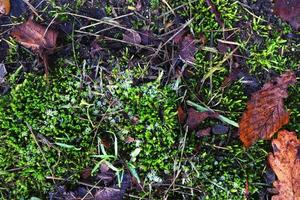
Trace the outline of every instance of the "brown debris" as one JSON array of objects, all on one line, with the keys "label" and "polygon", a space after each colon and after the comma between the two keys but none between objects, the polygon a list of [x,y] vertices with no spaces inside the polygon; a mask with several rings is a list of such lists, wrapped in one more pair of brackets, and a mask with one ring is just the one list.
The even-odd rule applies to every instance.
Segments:
[{"label": "brown debris", "polygon": [[189,108],[188,111],[187,125],[191,131],[196,130],[197,128],[205,119],[210,118],[217,118],[218,116],[218,114],[213,112],[208,111],[204,112],[199,112],[192,108]]},{"label": "brown debris", "polygon": [[278,138],[272,141],[272,145],[274,153],[271,153],[268,158],[268,162],[275,173],[278,179],[273,184],[279,194],[273,196],[272,200],[300,200],[300,159],[299,155],[300,151],[300,141],[297,137],[296,133],[283,130],[278,133]]},{"label": "brown debris", "polygon": [[186,114],[182,106],[180,105],[177,110],[178,119],[181,124],[184,124],[186,119]]},{"label": "brown debris", "polygon": [[284,20],[288,22],[297,30],[300,28],[300,0],[274,0],[274,13]]},{"label": "brown debris", "polygon": [[275,81],[271,81],[265,84],[262,89],[252,95],[250,99],[247,104],[247,111],[243,113],[243,115],[239,124],[240,128],[240,138],[246,148],[250,147],[253,144],[259,139],[269,139],[284,125],[288,123],[289,119],[289,113],[285,110],[284,105],[284,99],[288,97],[287,90],[288,86],[296,82],[296,77],[294,73],[289,71],[279,77]]},{"label": "brown debris", "polygon": [[45,67],[45,72],[47,76],[48,74],[48,55],[54,52],[56,45],[57,38],[59,34],[55,31],[39,24],[30,19],[28,21],[22,24],[17,26],[12,30],[11,34],[16,40],[18,42],[27,48],[29,48],[43,59]]}]

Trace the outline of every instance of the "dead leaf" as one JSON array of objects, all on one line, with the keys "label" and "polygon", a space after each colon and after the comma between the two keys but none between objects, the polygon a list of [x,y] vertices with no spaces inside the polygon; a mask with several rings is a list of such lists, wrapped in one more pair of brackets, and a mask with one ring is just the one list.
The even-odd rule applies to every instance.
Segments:
[{"label": "dead leaf", "polygon": [[197,131],[196,136],[199,138],[207,136],[209,136],[211,132],[211,127],[210,127]]},{"label": "dead leaf", "polygon": [[249,147],[259,139],[269,139],[284,125],[288,123],[289,119],[289,113],[285,110],[284,105],[284,98],[288,97],[287,90],[288,86],[296,82],[296,77],[294,73],[289,71],[274,80],[269,82],[264,85],[262,89],[257,92],[253,93],[250,100],[247,104],[247,110],[243,114],[241,120],[239,124],[240,128],[240,138],[243,143],[245,147]]},{"label": "dead leaf", "polygon": [[122,200],[122,197],[123,195],[120,189],[110,188],[103,188],[105,189],[98,190],[95,195],[95,200]]},{"label": "dead leaf", "polygon": [[182,60],[188,62],[193,63],[195,60],[194,56],[197,50],[196,46],[196,42],[193,36],[189,34],[190,35],[185,36],[182,40],[180,44],[179,51],[179,55]]},{"label": "dead leaf", "polygon": [[12,30],[11,34],[16,40],[18,42],[27,48],[31,49],[31,50],[37,54],[42,58],[44,62],[46,75],[48,74],[48,56],[46,55],[53,53],[54,50],[56,46],[57,36],[58,38],[58,33],[55,31],[51,29],[41,25],[29,19],[28,21],[22,24],[17,26]]},{"label": "dead leaf", "polygon": [[11,33],[12,36],[20,43],[27,48],[29,48],[36,53],[40,55],[44,53],[44,52],[48,53],[52,53],[52,52],[56,46],[56,44],[58,33],[51,29],[47,29],[47,27],[41,25],[29,19],[28,21],[20,25],[15,27]]},{"label": "dead leaf", "polygon": [[274,0],[274,13],[284,20],[288,22],[297,30],[300,28],[300,0]]},{"label": "dead leaf", "polygon": [[196,130],[197,128],[205,119],[210,118],[217,118],[218,116],[218,114],[213,112],[208,111],[204,112],[199,112],[192,108],[189,108],[188,111],[187,125],[191,131]]},{"label": "dead leaf", "polygon": [[130,43],[137,44],[141,44],[142,39],[141,38],[140,34],[137,32],[133,30],[130,30],[123,34],[123,40]]},{"label": "dead leaf", "polygon": [[83,170],[80,175],[80,178],[86,180],[91,177],[91,175],[92,169],[88,167],[84,169]]},{"label": "dead leaf", "polygon": [[10,4],[10,0],[0,0],[0,16],[4,14],[7,15],[10,13],[11,6]]},{"label": "dead leaf", "polygon": [[182,106],[180,105],[177,110],[178,119],[181,124],[184,124],[186,119],[186,114]]},{"label": "dead leaf", "polygon": [[272,144],[273,149],[274,153],[271,153],[268,157],[268,161],[271,167],[275,173],[278,179],[272,184],[277,190],[278,194],[273,196],[272,200],[300,200],[300,141],[297,137],[296,133],[283,130],[278,133],[278,139],[273,139]]},{"label": "dead leaf", "polygon": [[228,133],[229,129],[229,127],[225,125],[221,124],[215,124],[212,128],[212,133],[216,135],[219,135]]},{"label": "dead leaf", "polygon": [[123,177],[121,187],[120,189],[114,188],[104,187],[106,188],[97,191],[95,195],[95,200],[122,200],[125,193],[127,189],[131,187],[131,178],[132,178],[130,174],[129,173],[125,173]]}]

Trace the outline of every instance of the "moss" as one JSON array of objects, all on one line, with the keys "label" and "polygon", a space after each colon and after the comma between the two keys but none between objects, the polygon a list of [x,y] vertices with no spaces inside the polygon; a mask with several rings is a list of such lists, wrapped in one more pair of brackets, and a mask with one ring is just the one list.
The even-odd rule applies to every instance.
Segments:
[{"label": "moss", "polygon": [[0,137],[6,140],[0,146],[0,166],[2,173],[0,180],[4,192],[11,198],[27,198],[32,194],[43,197],[50,188],[53,182],[45,180],[45,177],[51,176],[74,179],[78,176],[80,171],[92,161],[89,156],[94,150],[90,145],[90,126],[88,121],[82,119],[84,112],[79,106],[82,97],[85,96],[85,91],[80,91],[79,86],[79,81],[68,75],[72,70],[66,68],[58,72],[51,80],[49,84],[42,77],[31,74],[27,74],[24,82],[15,86],[12,90],[10,94],[0,99]]},{"label": "moss", "polygon": [[[111,74],[111,78],[104,84],[102,88],[95,92],[106,94],[104,98],[95,97],[95,101],[90,102],[93,106],[92,111],[101,105],[101,112],[106,112],[107,117],[103,119],[102,123],[98,126],[101,132],[107,132],[116,134],[121,141],[119,145],[122,158],[132,162],[144,174],[149,172],[155,170],[161,173],[167,172],[171,170],[173,159],[173,155],[177,153],[176,146],[176,141],[178,137],[177,113],[176,109],[177,105],[176,94],[169,86],[162,87],[159,80],[134,86],[133,81],[134,79],[143,77],[145,72],[142,68],[136,67],[131,70],[122,70],[122,67],[115,67]],[[134,138],[134,142],[128,143],[126,141],[128,137]]]}]

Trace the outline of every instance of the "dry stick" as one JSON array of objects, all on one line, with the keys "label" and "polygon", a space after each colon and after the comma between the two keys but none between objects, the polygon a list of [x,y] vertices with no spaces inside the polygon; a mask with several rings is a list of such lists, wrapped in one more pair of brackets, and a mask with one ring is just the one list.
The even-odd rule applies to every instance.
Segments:
[{"label": "dry stick", "polygon": [[79,30],[81,30],[95,26],[99,25],[104,23],[104,24],[108,22],[108,21],[112,21],[126,17],[133,15],[135,13],[130,13],[123,15],[113,18],[109,19],[110,18],[106,18],[109,20],[104,20],[102,19],[97,21],[99,22],[92,24],[79,28],[81,29]]},{"label": "dry stick", "polygon": [[38,14],[36,10],[28,1],[29,0],[22,0],[30,9],[39,19],[43,21],[43,18]]},{"label": "dry stick", "polygon": [[172,183],[171,184],[165,192],[164,199],[168,199],[167,196],[168,198],[168,193],[171,188],[175,185],[176,180],[180,174],[181,170],[180,169],[182,163],[183,153],[185,148],[187,135],[188,131],[188,127],[186,127],[184,138],[183,137],[183,142],[180,156],[180,160],[177,173],[173,179]]},{"label": "dry stick", "polygon": [[128,42],[123,40],[113,38],[105,36],[103,36],[96,34],[88,32],[77,30],[75,30],[75,32],[84,34],[93,36],[98,37],[104,37],[102,38],[110,41],[113,41],[120,42],[128,44],[139,47],[140,48],[147,49],[152,51],[156,51],[156,49],[152,47],[147,46],[133,43],[132,42]]},{"label": "dry stick", "polygon": [[[33,138],[38,147],[38,148],[41,153],[43,158],[46,163],[47,166],[50,171],[52,176],[54,176],[54,174],[48,162],[47,161],[47,160],[43,151],[36,138],[35,134],[34,134],[31,126],[26,122],[25,122],[31,134],[31,135]],[[55,180],[53,180],[53,183],[56,184]]]}]

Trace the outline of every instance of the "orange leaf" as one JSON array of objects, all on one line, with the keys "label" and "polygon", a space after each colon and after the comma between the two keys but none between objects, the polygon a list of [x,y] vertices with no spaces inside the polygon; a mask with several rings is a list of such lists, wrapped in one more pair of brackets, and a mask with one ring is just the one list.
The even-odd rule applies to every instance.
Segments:
[{"label": "orange leaf", "polygon": [[240,128],[240,138],[243,143],[245,147],[249,147],[259,139],[269,139],[284,125],[288,123],[289,119],[289,113],[285,110],[284,105],[284,98],[288,97],[287,90],[288,86],[296,82],[296,77],[294,73],[289,71],[274,80],[269,82],[264,85],[262,89],[252,95],[250,100],[247,104],[247,111],[243,113],[243,115],[239,124]]},{"label": "orange leaf", "polygon": [[58,34],[58,33],[51,29],[47,29],[47,27],[41,25],[29,19],[28,21],[14,28],[11,34],[17,41],[27,48],[29,48],[40,55],[44,53],[51,53],[56,46],[56,42]]},{"label": "orange leaf", "polygon": [[8,15],[10,12],[11,7],[10,2],[10,0],[0,0],[0,16],[3,14]]},{"label": "orange leaf", "polygon": [[300,141],[297,137],[296,133],[283,130],[278,133],[278,139],[273,139],[272,144],[273,149],[274,153],[271,153],[268,158],[268,162],[275,173],[278,179],[272,185],[278,190],[278,195],[273,196],[272,200],[300,200],[300,159],[299,155],[300,151]]}]

